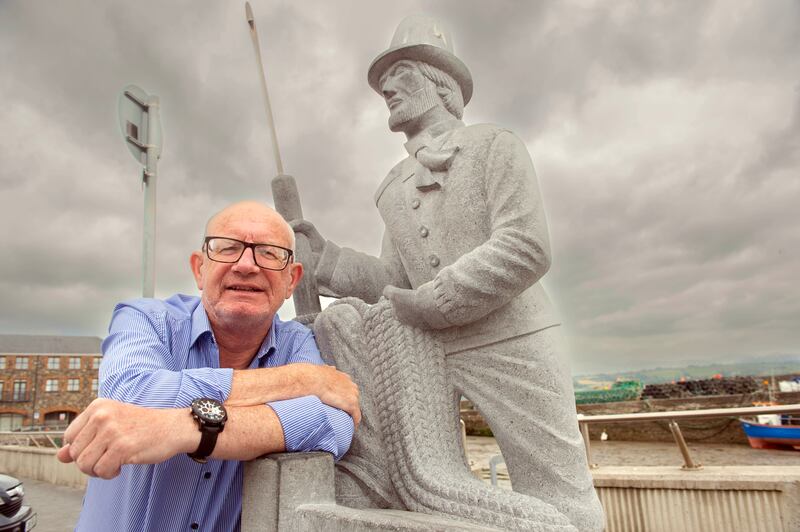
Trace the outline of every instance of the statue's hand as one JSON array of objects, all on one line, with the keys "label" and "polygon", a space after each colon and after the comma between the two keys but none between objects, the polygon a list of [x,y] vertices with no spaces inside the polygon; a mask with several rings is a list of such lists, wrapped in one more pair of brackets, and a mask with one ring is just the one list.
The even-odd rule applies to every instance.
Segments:
[{"label": "statue's hand", "polygon": [[391,302],[396,316],[399,321],[410,326],[426,329],[430,327],[423,317],[417,298],[417,291],[408,289],[399,288],[389,285],[383,289],[383,295]]},{"label": "statue's hand", "polygon": [[302,234],[307,238],[310,244],[314,257],[316,263],[325,246],[326,241],[313,224],[306,220],[299,219],[290,221],[290,225],[296,234]]}]

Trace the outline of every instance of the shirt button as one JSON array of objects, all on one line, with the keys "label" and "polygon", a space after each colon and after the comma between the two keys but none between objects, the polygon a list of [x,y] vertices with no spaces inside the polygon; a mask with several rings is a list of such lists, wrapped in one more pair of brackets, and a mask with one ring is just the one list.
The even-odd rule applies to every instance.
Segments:
[{"label": "shirt button", "polygon": [[412,209],[416,209],[419,208],[420,204],[420,200],[417,198],[416,198],[412,200],[411,205]]},{"label": "shirt button", "polygon": [[211,472],[207,472],[204,474],[204,478],[206,479],[210,479],[212,475]]},{"label": "shirt button", "polygon": [[429,258],[429,262],[430,266],[435,267],[437,267],[440,263],[440,259],[435,255],[431,255]]},{"label": "shirt button", "polygon": [[196,530],[199,528],[199,524],[195,522],[190,525],[191,529]]},{"label": "shirt button", "polygon": [[420,226],[419,231],[420,236],[423,238],[427,237],[429,233],[429,230],[424,226]]}]

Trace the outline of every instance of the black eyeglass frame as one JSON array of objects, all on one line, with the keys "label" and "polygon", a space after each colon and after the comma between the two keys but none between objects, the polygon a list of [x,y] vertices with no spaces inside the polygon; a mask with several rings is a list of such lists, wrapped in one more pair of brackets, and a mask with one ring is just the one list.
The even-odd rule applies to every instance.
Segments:
[{"label": "black eyeglass frame", "polygon": [[[291,249],[268,243],[250,243],[233,238],[217,236],[206,236],[204,239],[203,248],[209,260],[220,263],[230,264],[237,263],[241,258],[247,249],[252,249],[254,264],[260,268],[272,271],[283,271],[293,260],[294,253]],[[243,245],[240,255],[234,260],[230,261],[226,261],[215,259],[210,256],[208,242],[213,239],[222,239],[236,242]],[[279,268],[273,268],[262,266],[258,263],[255,253],[255,246],[268,246],[280,249],[286,251],[288,255],[283,267]]]}]

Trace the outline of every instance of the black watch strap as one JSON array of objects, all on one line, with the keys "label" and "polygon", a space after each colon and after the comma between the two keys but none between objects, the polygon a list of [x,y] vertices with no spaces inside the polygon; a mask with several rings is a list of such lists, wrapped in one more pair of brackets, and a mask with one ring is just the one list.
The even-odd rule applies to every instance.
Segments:
[{"label": "black watch strap", "polygon": [[219,431],[213,429],[209,429],[209,427],[203,427],[201,430],[201,440],[197,450],[193,453],[189,453],[188,456],[195,461],[199,463],[206,463],[208,458],[212,453],[215,447],[218,437]]}]

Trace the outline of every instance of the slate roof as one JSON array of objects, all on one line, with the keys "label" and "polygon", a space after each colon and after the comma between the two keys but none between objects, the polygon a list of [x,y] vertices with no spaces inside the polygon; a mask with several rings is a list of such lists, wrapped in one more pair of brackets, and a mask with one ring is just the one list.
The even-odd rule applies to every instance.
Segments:
[{"label": "slate roof", "polygon": [[16,335],[0,334],[0,354],[84,354],[99,355],[101,351],[101,341],[100,337],[84,336],[25,335]]}]

